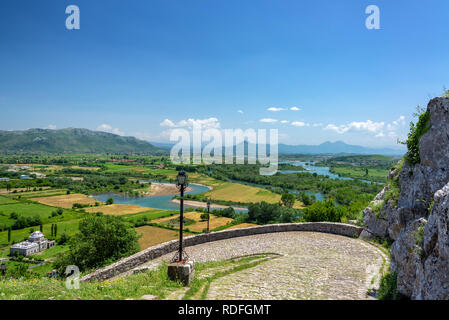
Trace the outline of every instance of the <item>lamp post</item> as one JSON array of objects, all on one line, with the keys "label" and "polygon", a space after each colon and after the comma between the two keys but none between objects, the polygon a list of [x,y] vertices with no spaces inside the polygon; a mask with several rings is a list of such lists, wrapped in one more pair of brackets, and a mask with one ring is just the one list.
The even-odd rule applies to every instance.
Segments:
[{"label": "lamp post", "polygon": [[183,259],[183,209],[184,192],[186,188],[187,184],[187,175],[182,169],[177,176],[177,185],[180,190],[180,221],[179,244],[179,250],[168,266],[168,278],[175,281],[179,281],[186,285],[192,281],[194,273],[194,261],[189,258],[185,253],[185,259]]},{"label": "lamp post", "polygon": [[207,204],[208,221],[207,224],[207,233],[211,232],[210,231],[210,199],[208,199]]},{"label": "lamp post", "polygon": [[183,251],[183,210],[184,192],[186,188],[187,184],[187,174],[182,170],[178,173],[177,178],[177,186],[179,187],[180,191],[180,227],[179,244],[178,261],[181,262],[183,261],[182,255]]}]

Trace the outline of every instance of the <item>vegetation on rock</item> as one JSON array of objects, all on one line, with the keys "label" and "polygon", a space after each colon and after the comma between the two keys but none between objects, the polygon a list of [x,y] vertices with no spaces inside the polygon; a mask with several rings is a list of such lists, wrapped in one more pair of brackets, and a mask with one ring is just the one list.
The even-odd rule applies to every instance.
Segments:
[{"label": "vegetation on rock", "polygon": [[420,156],[419,143],[421,136],[425,134],[430,128],[430,114],[428,110],[421,109],[418,105],[417,111],[414,115],[419,118],[415,125],[412,121],[410,124],[410,131],[407,140],[400,143],[407,145],[407,150],[408,150],[405,156],[406,161],[411,165],[416,164],[420,162]]}]

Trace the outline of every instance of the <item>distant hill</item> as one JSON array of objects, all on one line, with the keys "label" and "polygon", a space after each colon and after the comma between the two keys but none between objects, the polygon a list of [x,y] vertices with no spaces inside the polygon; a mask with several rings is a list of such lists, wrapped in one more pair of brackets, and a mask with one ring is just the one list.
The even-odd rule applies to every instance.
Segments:
[{"label": "distant hill", "polygon": [[347,144],[341,141],[335,142],[325,142],[319,145],[297,145],[295,146],[291,145],[279,144],[279,154],[338,154],[342,153],[351,154],[378,154],[385,155],[402,156],[405,152],[405,150],[398,148],[399,149],[387,148],[371,148],[360,146]]},{"label": "distant hill", "polygon": [[86,129],[68,128],[59,130],[41,129],[31,129],[23,131],[0,131],[0,152],[50,153],[112,153],[116,154],[131,153],[147,154],[151,155],[168,154],[166,150],[157,147],[145,141],[139,140],[133,137],[125,137],[109,133],[97,131],[93,131]]},{"label": "distant hill", "polygon": [[[398,148],[399,149],[389,148],[371,148],[360,146],[347,144],[341,141],[335,142],[325,142],[319,145],[294,145],[278,144],[278,153],[283,155],[294,154],[347,154],[370,155],[375,154],[393,156],[402,156],[405,152],[405,150]],[[168,150],[175,144],[172,143],[152,143],[161,148]],[[248,144],[245,140],[245,154],[247,151],[247,146]],[[269,152],[269,145],[267,149]]]}]

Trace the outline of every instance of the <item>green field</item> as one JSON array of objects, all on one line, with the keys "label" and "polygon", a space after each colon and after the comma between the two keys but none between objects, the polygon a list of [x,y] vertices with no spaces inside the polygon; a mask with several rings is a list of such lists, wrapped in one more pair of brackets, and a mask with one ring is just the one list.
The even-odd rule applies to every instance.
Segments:
[{"label": "green field", "polygon": [[237,202],[245,203],[256,202],[260,202],[264,201],[270,203],[276,203],[280,201],[281,197],[280,195],[272,192],[265,189],[241,184],[228,182],[223,182],[218,185],[214,186],[214,189],[206,193],[205,195],[215,200],[219,200]]},{"label": "green field", "polygon": [[0,205],[11,204],[17,203],[19,201],[14,200],[4,196],[0,196]]},{"label": "green field", "polygon": [[135,173],[139,173],[159,175],[169,175],[173,176],[174,179],[176,177],[177,171],[173,169],[155,169],[149,166],[130,165],[110,164],[109,163],[104,165],[107,168],[104,170],[102,170],[102,172],[113,173],[128,173],[132,174]]},{"label": "green field", "polygon": [[39,214],[43,224],[51,222],[52,223],[69,220],[76,219],[81,217],[85,215],[85,214],[71,210],[64,209],[62,215],[58,215],[54,217],[51,217],[52,212],[54,212],[57,208],[36,203],[29,201],[21,201],[16,203],[8,204],[4,204],[0,205],[0,224],[8,226],[11,226],[14,220],[10,218],[10,214],[14,212],[21,216],[28,217],[32,217]]},{"label": "green field", "polygon": [[[72,235],[78,232],[79,223],[80,219],[75,220],[63,221],[57,223],[58,229],[57,233],[59,237],[64,231],[67,235]],[[30,236],[31,230],[39,230],[39,226],[35,227],[25,228],[11,231],[11,242],[17,242],[22,241]],[[3,246],[8,245],[7,239],[8,231],[2,231],[0,234],[0,245]],[[43,225],[43,232],[45,237],[50,237],[51,233],[51,227],[52,223],[48,223]]]},{"label": "green field", "polygon": [[[375,182],[385,182],[389,171],[388,169],[381,169],[373,168],[365,169],[357,167],[343,166],[345,167],[332,167],[331,172],[339,175],[345,177],[350,177],[356,179],[360,179],[367,180]],[[368,170],[368,175],[366,174],[366,170]]]},{"label": "green field", "polygon": [[21,197],[19,198],[23,199],[38,197],[43,197],[61,195],[66,194],[67,190],[65,189],[46,189],[48,190],[19,192],[15,193],[4,194],[3,197],[14,198]]}]

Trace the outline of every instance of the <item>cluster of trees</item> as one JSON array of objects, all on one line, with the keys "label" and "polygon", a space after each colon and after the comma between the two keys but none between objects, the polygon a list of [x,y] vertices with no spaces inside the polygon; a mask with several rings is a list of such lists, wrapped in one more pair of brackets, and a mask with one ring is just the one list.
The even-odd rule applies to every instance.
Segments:
[{"label": "cluster of trees", "polygon": [[97,214],[97,215],[87,217],[80,221],[79,228],[79,232],[68,240],[69,250],[65,253],[59,254],[55,262],[55,266],[60,272],[63,275],[67,265],[75,265],[79,267],[82,272],[94,268],[98,268],[135,253],[139,251],[138,236],[134,228],[121,217]]},{"label": "cluster of trees", "polygon": [[326,201],[319,201],[315,203],[310,206],[303,209],[302,214],[301,220],[309,222],[318,222],[322,221],[335,222],[341,222],[346,213],[345,207],[335,205],[335,202],[330,199]]},{"label": "cluster of trees", "polygon": [[[37,214],[33,216],[28,216],[28,217],[12,212],[9,216],[9,218],[13,220],[11,227],[12,230],[22,229],[24,228],[41,225],[42,223],[41,217]],[[5,225],[1,226],[0,227],[4,230],[8,229],[9,228]]]},{"label": "cluster of trees", "polygon": [[292,222],[299,219],[301,215],[301,210],[297,209],[290,208],[279,204],[271,204],[264,202],[259,203],[255,203],[248,206],[248,214],[245,218],[245,222],[260,224],[279,223],[287,223]]}]

